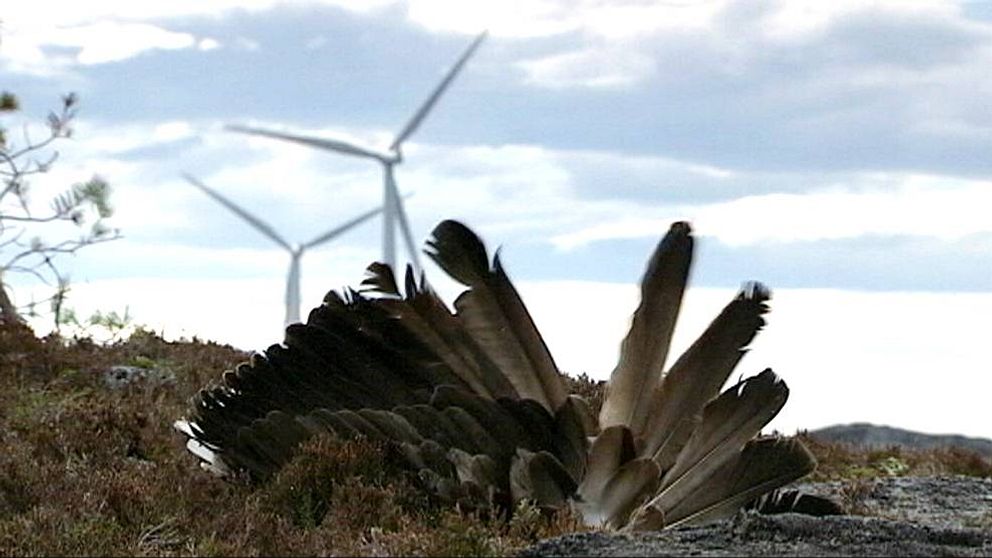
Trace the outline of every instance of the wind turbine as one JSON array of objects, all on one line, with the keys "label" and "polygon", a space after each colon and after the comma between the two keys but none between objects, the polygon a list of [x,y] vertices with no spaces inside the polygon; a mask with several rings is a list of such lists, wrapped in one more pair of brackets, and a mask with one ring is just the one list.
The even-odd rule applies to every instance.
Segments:
[{"label": "wind turbine", "polygon": [[450,84],[487,35],[486,30],[476,37],[424,102],[413,115],[386,150],[356,143],[348,140],[311,137],[239,125],[227,125],[227,130],[294,142],[324,150],[333,151],[349,155],[374,159],[383,165],[384,184],[383,189],[383,205],[384,211],[382,239],[383,262],[395,269],[396,254],[395,239],[396,226],[400,227],[414,270],[419,274],[421,267],[410,225],[396,186],[394,175],[394,166],[402,161],[402,143],[413,134]]},{"label": "wind turbine", "polygon": [[247,211],[190,175],[184,174],[186,180],[249,223],[254,228],[287,250],[291,256],[291,261],[287,281],[285,300],[286,304],[285,325],[300,322],[300,261],[303,254],[306,250],[327,242],[345,232],[382,212],[382,207],[364,213],[345,223],[322,234],[305,243],[290,243],[281,236],[268,224],[247,212]]}]

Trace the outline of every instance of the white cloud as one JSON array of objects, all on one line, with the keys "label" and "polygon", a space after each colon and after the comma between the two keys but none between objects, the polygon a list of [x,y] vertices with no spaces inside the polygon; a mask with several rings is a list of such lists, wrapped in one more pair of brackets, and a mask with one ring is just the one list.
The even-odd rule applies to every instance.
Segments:
[{"label": "white cloud", "polygon": [[221,44],[217,40],[210,38],[204,38],[199,40],[197,44],[197,48],[202,51],[209,51],[217,49],[221,47]]},{"label": "white cloud", "polygon": [[673,2],[655,3],[627,0],[608,2],[597,0],[520,0],[501,2],[493,2],[486,0],[468,0],[455,3],[444,0],[408,0],[408,16],[412,21],[432,30],[473,34],[486,27],[494,36],[518,38],[550,36],[579,31],[602,37],[617,39],[636,38],[662,30],[705,28],[728,3],[722,0],[678,3]]},{"label": "white cloud", "polygon": [[[41,75],[54,75],[74,65],[94,65],[121,61],[152,50],[174,50],[195,47],[198,41],[190,34],[171,31],[156,25],[105,20],[81,25],[57,27],[48,25],[41,26],[12,25],[0,52],[0,59],[15,71]],[[75,50],[74,54],[59,53],[51,54],[45,51],[53,47]],[[210,39],[205,39],[208,48]]]},{"label": "white cloud", "polygon": [[636,209],[577,230],[555,236],[552,241],[558,248],[568,250],[591,242],[609,239],[655,237],[658,231],[666,229],[673,216],[691,221],[701,235],[715,237],[728,246],[744,246],[767,242],[782,242],[832,240],[872,235],[903,235],[927,237],[945,240],[957,240],[969,235],[992,232],[986,209],[992,205],[992,182],[921,175],[883,176],[869,175],[852,176],[846,185],[803,193],[781,193],[747,196],[725,202],[701,205],[685,205],[665,211],[665,216],[649,217]]},{"label": "white cloud", "polygon": [[635,84],[654,75],[654,62],[651,58],[640,53],[618,48],[589,48],[580,51],[554,55],[540,59],[523,61],[516,64],[526,73],[526,82],[543,87],[566,88],[578,86],[596,88],[620,88]]},{"label": "white cloud", "polygon": [[764,35],[772,39],[787,40],[799,39],[820,33],[839,19],[870,11],[874,17],[884,17],[884,15],[908,16],[927,18],[950,19],[960,15],[960,11],[956,3],[937,0],[915,0],[911,2],[873,2],[867,3],[860,0],[836,0],[829,2],[823,2],[816,0],[780,0],[761,20],[761,29]]},{"label": "white cloud", "polygon": [[502,2],[474,1],[447,2],[443,0],[408,0],[408,17],[414,22],[436,32],[456,32],[466,34],[475,34],[486,28],[494,35],[519,38],[561,33],[574,30],[577,25],[575,19],[559,2],[548,0],[511,0]]},{"label": "white cloud", "polygon": [[930,177],[910,176],[898,188],[858,192],[842,189],[801,194],[777,194],[749,197],[698,209],[696,221],[701,230],[713,231],[724,243],[733,246],[747,245],[768,241],[802,241],[849,238],[867,235],[913,235],[952,240],[973,234],[992,231],[986,208],[992,207],[992,183],[981,181],[952,184]]},{"label": "white cloud", "polygon": [[168,50],[184,49],[194,46],[195,40],[191,34],[173,32],[151,24],[100,22],[94,24],[63,29],[52,35],[49,44],[60,46],[81,48],[76,59],[82,64],[86,65],[113,62],[130,58],[147,51],[159,49]]},{"label": "white cloud", "polygon": [[[282,0],[211,0],[207,2],[196,0],[150,0],[139,2],[124,0],[92,0],[84,3],[68,2],[57,0],[39,0],[32,2],[18,2],[5,6],[4,13],[5,22],[16,23],[45,24],[55,26],[71,26],[87,24],[101,20],[111,19],[121,21],[148,21],[193,16],[218,16],[233,10],[261,11],[272,8],[280,4],[293,4]],[[346,4],[355,5],[361,2],[342,2]]]}]

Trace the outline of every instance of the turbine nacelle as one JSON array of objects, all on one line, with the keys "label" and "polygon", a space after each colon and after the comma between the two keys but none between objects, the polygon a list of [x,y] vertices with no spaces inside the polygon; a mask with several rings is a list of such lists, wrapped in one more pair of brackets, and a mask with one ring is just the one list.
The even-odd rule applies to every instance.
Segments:
[{"label": "turbine nacelle", "polygon": [[353,156],[375,159],[383,165],[383,206],[382,261],[396,270],[396,229],[403,235],[413,269],[418,275],[422,270],[412,231],[393,176],[393,166],[403,161],[401,146],[418,128],[451,83],[488,34],[485,30],[477,36],[423,103],[417,109],[386,150],[361,144],[349,139],[329,138],[300,135],[240,125],[226,125],[227,130],[297,143],[311,147]]},{"label": "turbine nacelle", "polygon": [[300,261],[304,252],[308,249],[330,241],[350,229],[370,219],[383,211],[381,207],[366,212],[304,243],[291,243],[281,236],[270,225],[190,175],[184,174],[186,180],[244,220],[254,228],[290,253],[291,258],[286,287],[285,298],[286,309],[284,325],[300,322]]}]

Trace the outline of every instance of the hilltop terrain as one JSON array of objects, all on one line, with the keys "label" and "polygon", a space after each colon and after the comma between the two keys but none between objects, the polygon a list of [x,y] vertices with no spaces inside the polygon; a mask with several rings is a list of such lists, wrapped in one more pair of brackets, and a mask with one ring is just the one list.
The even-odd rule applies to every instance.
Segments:
[{"label": "hilltop terrain", "polygon": [[[196,338],[171,342],[141,328],[125,340],[103,345],[86,338],[37,337],[22,325],[0,324],[0,551],[0,555],[399,555],[512,555],[544,539],[585,529],[568,513],[546,516],[535,509],[521,509],[511,521],[481,514],[463,515],[428,498],[382,446],[322,438],[310,444],[269,484],[257,486],[240,479],[226,482],[200,470],[171,424],[189,412],[188,398],[250,355],[241,350]],[[866,450],[807,437],[806,441],[821,464],[809,481],[834,483],[836,495],[846,506],[877,514],[886,508],[873,507],[870,486],[877,479],[963,475],[976,479],[992,474],[988,457],[955,447],[924,450],[889,448]],[[571,378],[570,389],[597,401],[599,385],[584,378]]]},{"label": "hilltop terrain", "polygon": [[853,423],[844,425],[836,425],[810,431],[809,436],[827,442],[851,444],[867,448],[881,448],[892,446],[921,450],[954,447],[971,451],[992,458],[992,440],[952,434],[928,434],[887,426],[880,426],[867,423]]}]

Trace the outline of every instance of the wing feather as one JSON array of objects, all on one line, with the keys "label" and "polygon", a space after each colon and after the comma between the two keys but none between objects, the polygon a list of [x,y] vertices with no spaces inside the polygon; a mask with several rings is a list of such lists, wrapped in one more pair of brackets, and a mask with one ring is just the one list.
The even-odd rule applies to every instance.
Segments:
[{"label": "wing feather", "polygon": [[654,395],[644,435],[644,455],[653,457],[663,471],[670,468],[701,419],[704,406],[715,398],[746,351],[746,347],[765,323],[762,317],[768,310],[767,301],[770,297],[770,291],[759,283],[748,283],[669,370]]},{"label": "wing feather", "polygon": [[427,253],[450,277],[470,287],[455,300],[457,315],[468,332],[515,388],[520,397],[534,399],[553,413],[564,403],[567,393],[556,365],[522,300],[505,273],[497,253],[490,268],[485,245],[470,229],[455,221],[445,220],[435,228],[428,243]]},{"label": "wing feather", "polygon": [[622,343],[619,361],[610,378],[600,416],[600,425],[604,428],[615,425],[625,425],[631,428],[635,436],[641,435],[653,393],[661,378],[691,264],[693,245],[690,226],[684,222],[675,222],[660,242],[650,260],[641,283],[641,302],[633,315],[630,328]]}]

